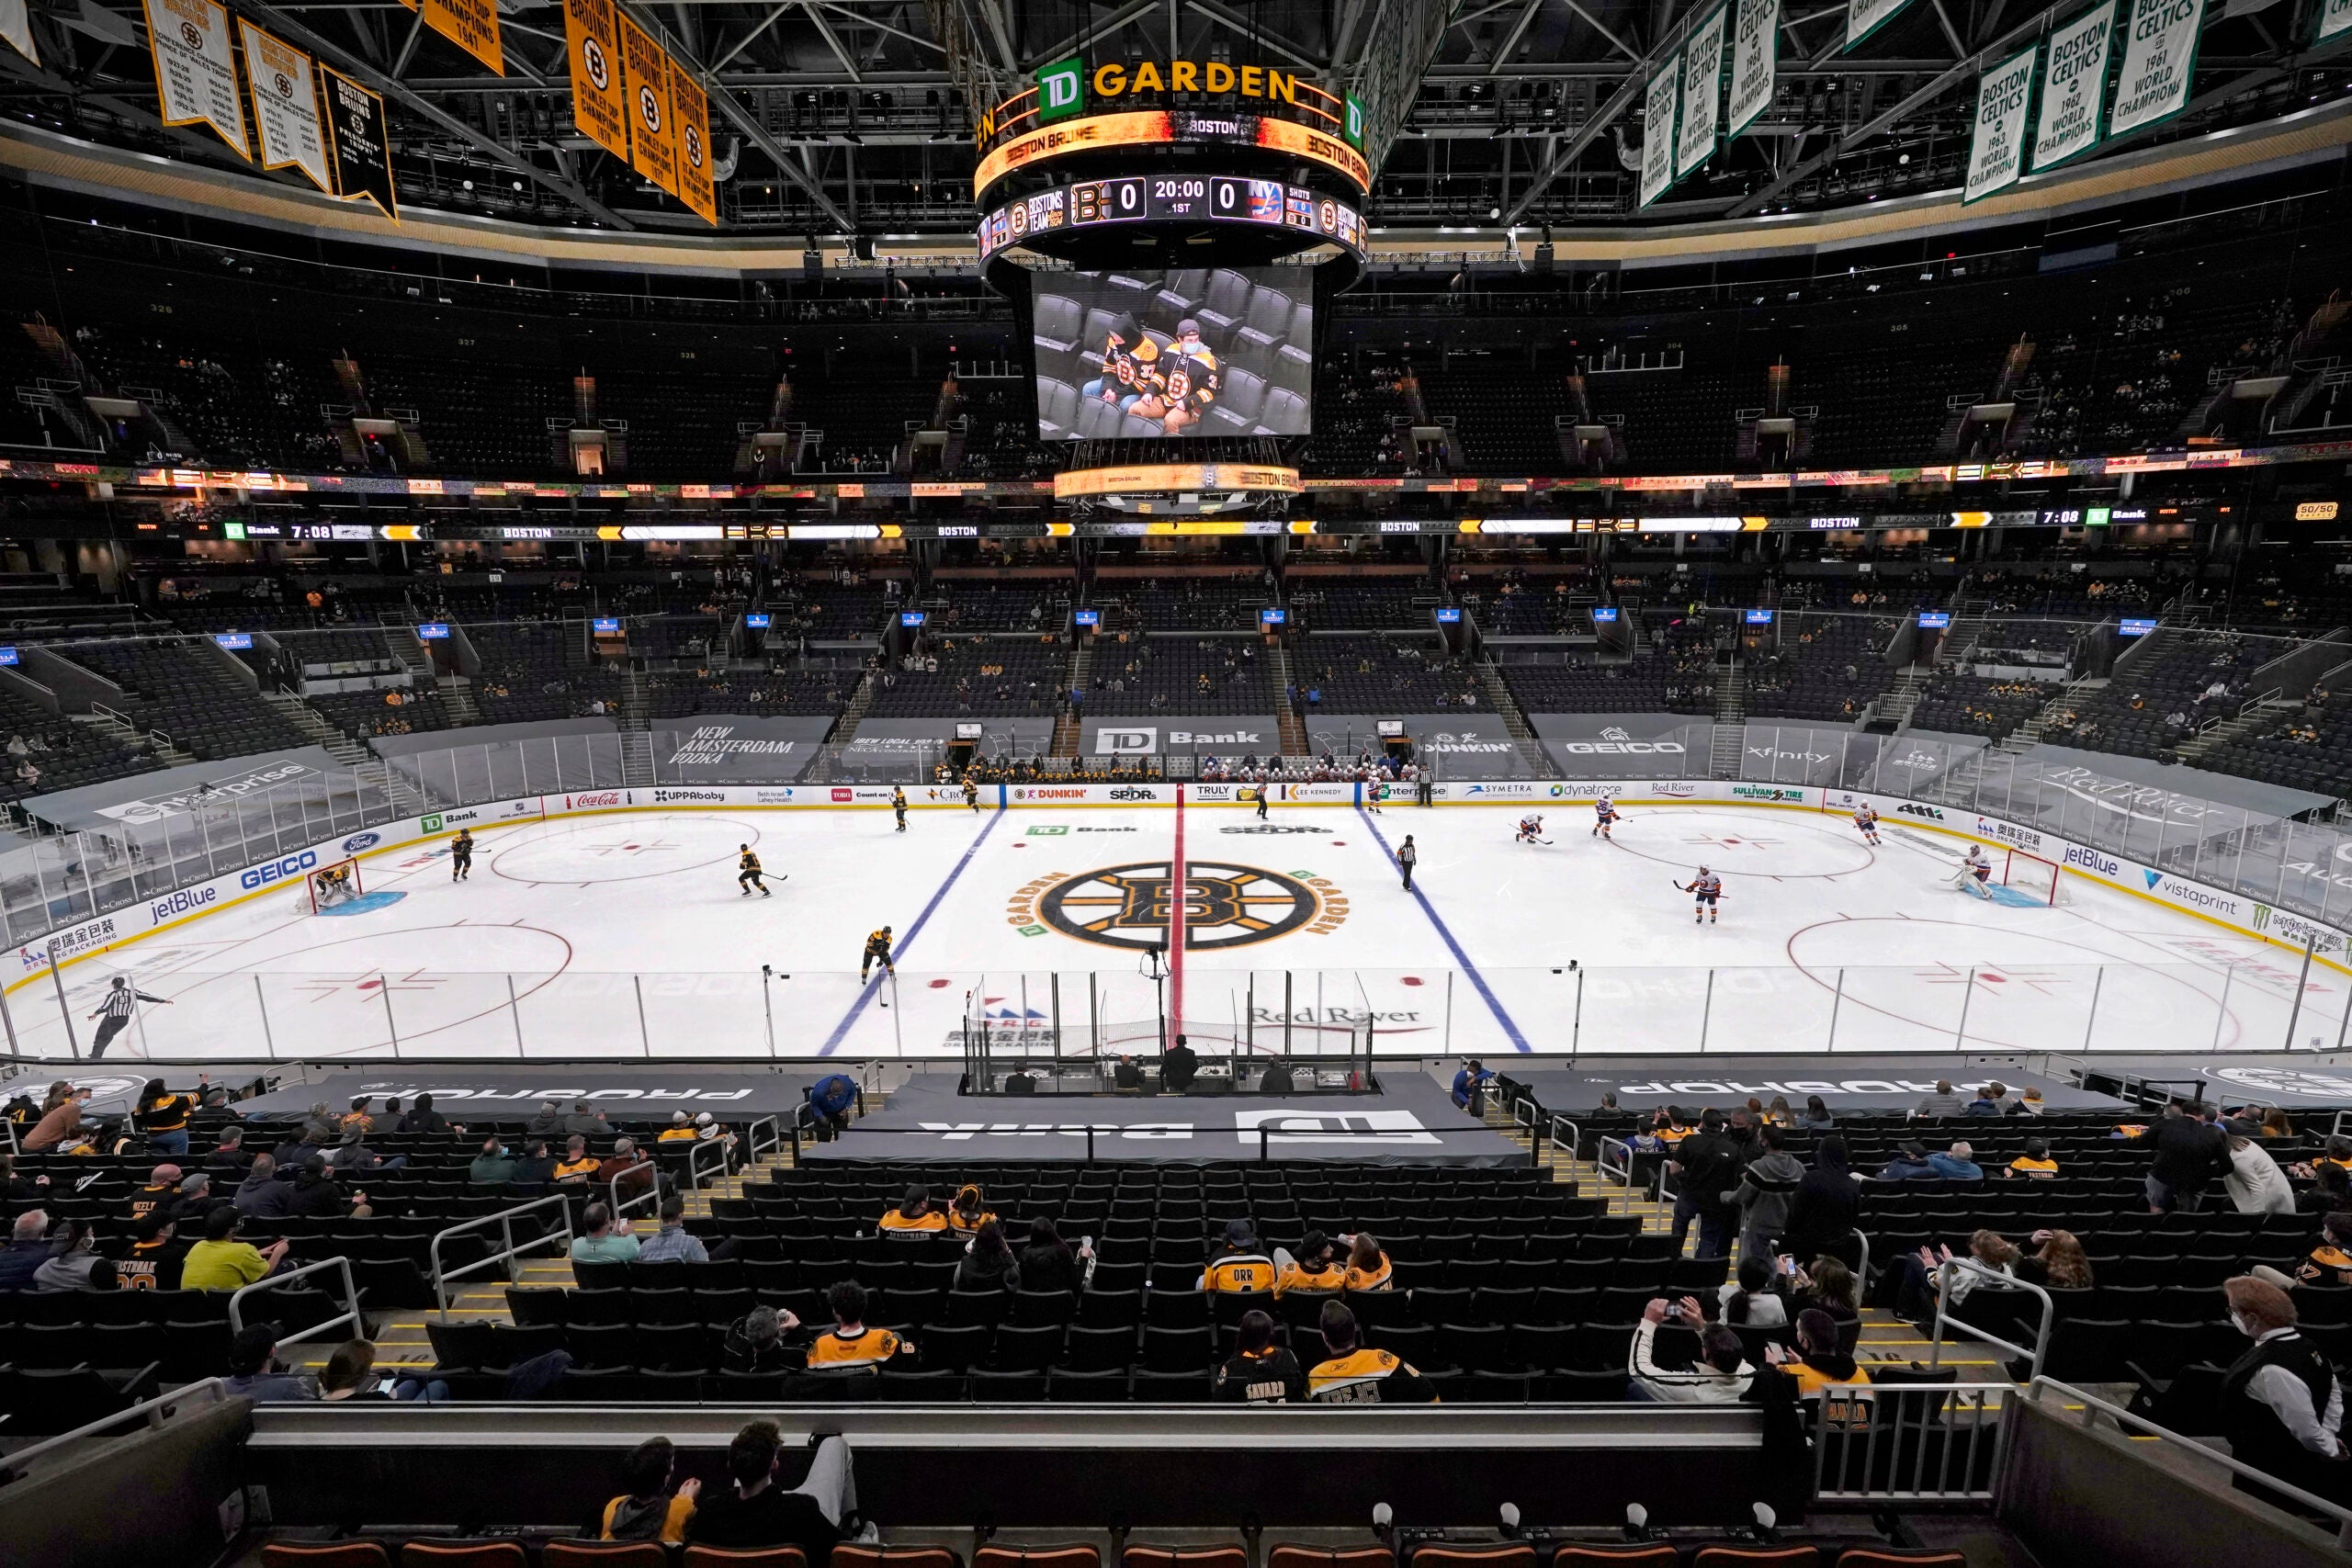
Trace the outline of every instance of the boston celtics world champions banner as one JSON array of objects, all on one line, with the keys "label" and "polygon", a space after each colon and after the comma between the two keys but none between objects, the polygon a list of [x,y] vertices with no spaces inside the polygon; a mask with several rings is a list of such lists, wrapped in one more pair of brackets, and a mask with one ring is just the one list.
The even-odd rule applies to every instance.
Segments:
[{"label": "boston celtics world champions banner", "polygon": [[1963,193],[1963,203],[1978,200],[2017,183],[2022,169],[2033,81],[2039,55],[2038,47],[2031,46],[1987,71],[1981,80],[1970,157]]},{"label": "boston celtics world champions banner", "polygon": [[2186,107],[2190,94],[2199,38],[2205,11],[2205,0],[2131,0],[2121,70],[2108,129],[2110,137],[2164,121]]},{"label": "boston celtics world champions banner", "polygon": [[2115,0],[2099,0],[2090,9],[2052,31],[2048,41],[2030,167],[2038,175],[2092,150],[2098,142],[2109,58],[2119,13]]}]

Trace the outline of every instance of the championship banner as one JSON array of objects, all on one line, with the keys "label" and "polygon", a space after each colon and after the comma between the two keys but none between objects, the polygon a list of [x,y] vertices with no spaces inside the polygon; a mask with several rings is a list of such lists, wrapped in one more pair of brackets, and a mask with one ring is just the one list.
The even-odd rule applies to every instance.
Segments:
[{"label": "championship banner", "polygon": [[2322,0],[2315,41],[2324,42],[2352,29],[2352,0]]},{"label": "championship banner", "polygon": [[322,64],[322,84],[334,163],[335,195],[345,199],[368,198],[397,222],[398,216],[382,100],[378,95]]},{"label": "championship banner", "polygon": [[1843,49],[1849,51],[1859,45],[1905,8],[1909,0],[1849,0],[1846,38]]},{"label": "championship banner", "polygon": [[624,68],[625,91],[630,108],[629,157],[633,169],[664,190],[675,195],[678,188],[676,145],[668,56],[653,39],[626,15],[616,14]]},{"label": "championship banner", "polygon": [[38,66],[40,60],[31,29],[27,0],[0,0],[0,37],[29,61]]},{"label": "championship banner", "polygon": [[1675,176],[1679,179],[1699,168],[1714,153],[1722,121],[1721,109],[1726,9],[1721,6],[1692,32],[1682,60],[1680,122],[1676,140]]},{"label": "championship banner", "polygon": [[1981,77],[1971,152],[1962,195],[1963,206],[2014,185],[2021,175],[2034,75],[2041,51],[2031,45]]},{"label": "championship banner", "polygon": [[2182,111],[2189,97],[2199,39],[2205,10],[2205,0],[2132,0],[2130,24],[2119,85],[2108,128],[2109,137],[2159,123]]},{"label": "championship banner", "polygon": [[629,114],[620,78],[618,34],[613,0],[565,0],[565,29],[575,125],[579,131],[619,159],[627,160]]},{"label": "championship banner", "polygon": [[499,31],[497,0],[423,0],[424,23],[462,49],[497,74],[504,75],[502,38]]},{"label": "championship banner", "polygon": [[698,85],[673,60],[671,69],[672,97],[677,137],[679,199],[714,227],[718,221],[711,162],[707,96]]},{"label": "championship banner", "polygon": [[1728,135],[1738,136],[1765,111],[1772,100],[1777,67],[1777,38],[1781,18],[1781,0],[1738,0],[1728,111]]},{"label": "championship banner", "polygon": [[2117,13],[2116,0],[2100,0],[2090,10],[2050,34],[2030,168],[2038,175],[2094,149],[2099,141],[2099,122],[2104,104],[2107,73]]},{"label": "championship banner", "polygon": [[1647,208],[1673,184],[1674,155],[1681,72],[1679,56],[1665,64],[1648,82],[1645,101],[1645,135],[1641,154],[1638,207]]},{"label": "championship banner", "polygon": [[325,194],[335,195],[333,169],[321,120],[311,59],[241,17],[239,20],[264,169],[297,167]]},{"label": "championship banner", "polygon": [[159,92],[161,117],[166,125],[206,123],[243,157],[252,157],[239,91],[227,10],[211,0],[143,0]]}]

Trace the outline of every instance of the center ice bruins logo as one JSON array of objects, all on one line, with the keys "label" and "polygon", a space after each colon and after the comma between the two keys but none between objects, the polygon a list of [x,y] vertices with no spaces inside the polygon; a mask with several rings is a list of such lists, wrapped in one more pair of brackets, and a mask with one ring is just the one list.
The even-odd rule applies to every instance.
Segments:
[{"label": "center ice bruins logo", "polygon": [[[1188,859],[1183,880],[1185,949],[1195,952],[1242,946],[1284,936],[1304,929],[1319,934],[1336,929],[1347,913],[1346,899],[1329,880],[1305,874],[1287,874],[1230,863]],[[1160,859],[1040,879],[1016,895],[1015,924],[1035,922],[1082,941],[1138,951],[1169,942],[1174,892],[1171,863]]]}]

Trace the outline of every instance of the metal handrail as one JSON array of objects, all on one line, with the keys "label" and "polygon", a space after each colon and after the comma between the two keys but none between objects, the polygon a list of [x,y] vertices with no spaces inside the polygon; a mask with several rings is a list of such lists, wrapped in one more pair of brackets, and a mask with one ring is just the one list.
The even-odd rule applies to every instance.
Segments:
[{"label": "metal handrail", "polygon": [[723,1137],[715,1136],[709,1139],[696,1141],[689,1149],[685,1164],[689,1186],[697,1192],[702,1190],[705,1180],[702,1160],[706,1149],[718,1155],[717,1179],[724,1179],[727,1169],[727,1143]]},{"label": "metal handrail", "polygon": [[[641,1156],[637,1162],[615,1173],[609,1183],[609,1205],[616,1219],[625,1217],[632,1206],[650,1201],[658,1202],[660,1195],[659,1173],[650,1156]],[[620,1195],[620,1182],[640,1170],[653,1170],[654,1178],[644,1192],[624,1201]]]},{"label": "metal handrail", "polygon": [[[2040,1377],[2054,1316],[2054,1299],[2041,1287],[1980,1264],[1972,1258],[1953,1258],[1943,1260],[1937,1269],[1937,1311],[1928,1365],[1931,1368],[1940,1365],[1943,1333],[1948,1321],[1960,1331],[1993,1347],[2030,1359],[2029,1380]],[[2041,1319],[2031,1348],[2013,1344],[1969,1323],[1946,1318],[1950,1285],[1959,1270],[1981,1276],[1984,1283],[1977,1286],[2028,1292],[2041,1299]]]},{"label": "metal handrail", "polygon": [[[1848,1508],[1946,1503],[1982,1505],[1996,1501],[2009,1435],[2007,1423],[1996,1419],[2007,1402],[2019,1392],[2007,1382],[1897,1384],[1879,1385],[1860,1382],[1824,1389],[1813,1432],[1813,1503]],[[1941,1443],[1923,1440],[1932,1427],[1947,1434]],[[1988,1440],[1992,1446],[1989,1465],[1979,1466]]]},{"label": "metal handrail", "polygon": [[[1603,1134],[1598,1142],[1595,1163],[1598,1175],[1604,1184],[1612,1172],[1617,1175],[1630,1196],[1632,1192],[1632,1146],[1629,1140]],[[1621,1162],[1612,1166],[1609,1156],[1612,1146],[1621,1153]]]},{"label": "metal handrail", "polygon": [[[464,1222],[437,1233],[429,1243],[428,1254],[438,1309],[445,1316],[448,1309],[448,1282],[494,1264],[503,1264],[559,1236],[567,1251],[573,1236],[569,1194],[556,1193]],[[501,1251],[453,1269],[445,1269],[441,1261],[441,1248],[449,1239],[495,1224],[500,1226],[504,1247]],[[513,1222],[517,1216],[553,1205],[560,1212],[560,1226],[518,1246],[514,1241]]]},{"label": "metal handrail", "polygon": [[345,1311],[336,1316],[279,1338],[279,1344],[300,1343],[348,1323],[354,1337],[365,1337],[365,1325],[359,1311],[359,1296],[347,1257],[339,1255],[285,1272],[268,1275],[236,1291],[229,1299],[228,1316],[232,1335],[243,1331],[243,1303],[256,1293],[282,1288],[307,1277],[330,1270],[338,1272],[343,1282]]},{"label": "metal handrail", "polygon": [[[757,1166],[764,1151],[780,1151],[785,1145],[785,1137],[779,1118],[774,1114],[753,1120],[745,1130],[746,1145],[751,1163]],[[762,1128],[768,1130],[764,1142],[762,1136]]]},{"label": "metal handrail", "polygon": [[151,1430],[178,1412],[177,1406],[202,1397],[206,1404],[224,1403],[231,1397],[221,1378],[209,1378],[182,1386],[114,1414],[7,1454],[6,1470],[21,1480],[28,1462],[46,1454],[100,1435],[137,1417]]},{"label": "metal handrail", "polygon": [[2178,1447],[2200,1460],[2217,1463],[2337,1522],[2338,1549],[2352,1551],[2352,1507],[2319,1497],[2205,1444],[2175,1432],[2069,1384],[2038,1374],[2031,1381],[2026,1395],[2040,1405],[2044,1389],[2052,1392],[2068,1403],[2079,1403],[2084,1408],[2084,1427],[2094,1427],[2098,1415],[2106,1415],[2120,1426],[2127,1425],[2165,1443]]}]

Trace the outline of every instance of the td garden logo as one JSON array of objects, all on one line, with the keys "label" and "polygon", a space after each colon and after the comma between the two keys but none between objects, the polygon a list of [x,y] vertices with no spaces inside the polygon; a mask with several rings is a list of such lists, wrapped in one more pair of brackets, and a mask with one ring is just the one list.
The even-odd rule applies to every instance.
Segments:
[{"label": "td garden logo", "polygon": [[[1182,882],[1184,947],[1189,952],[1217,951],[1269,941],[1300,931],[1327,935],[1348,917],[1348,900],[1334,883],[1307,872],[1283,874],[1221,860],[1187,859]],[[1165,859],[1110,866],[1080,874],[1050,873],[1020,887],[1008,902],[1008,921],[1026,935],[1042,935],[1050,931],[1100,945],[1139,951],[1169,943],[1177,896],[1172,863]]]}]

